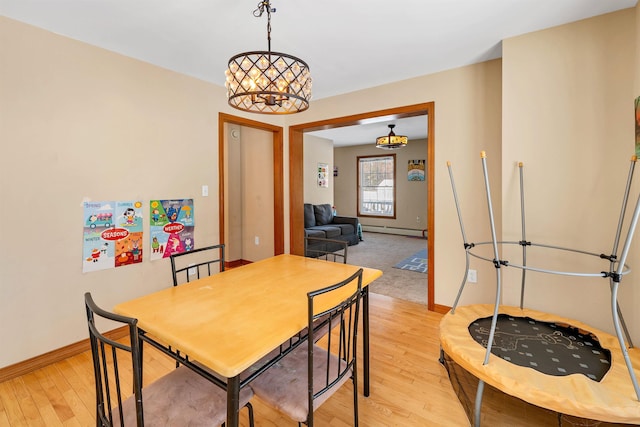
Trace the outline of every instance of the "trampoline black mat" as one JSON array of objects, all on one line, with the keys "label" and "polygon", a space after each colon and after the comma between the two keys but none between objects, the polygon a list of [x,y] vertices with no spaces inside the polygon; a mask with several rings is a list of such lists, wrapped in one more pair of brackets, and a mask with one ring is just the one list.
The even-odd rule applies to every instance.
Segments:
[{"label": "trampoline black mat", "polygon": [[[600,381],[611,367],[611,352],[601,347],[600,343],[594,335],[570,326],[540,321],[527,317],[517,317],[499,313],[492,346],[491,353],[513,364],[534,369],[545,374],[557,376],[564,376],[577,373],[582,374],[595,381]],[[471,323],[468,329],[474,340],[486,348],[488,341],[492,317],[478,319]]]}]

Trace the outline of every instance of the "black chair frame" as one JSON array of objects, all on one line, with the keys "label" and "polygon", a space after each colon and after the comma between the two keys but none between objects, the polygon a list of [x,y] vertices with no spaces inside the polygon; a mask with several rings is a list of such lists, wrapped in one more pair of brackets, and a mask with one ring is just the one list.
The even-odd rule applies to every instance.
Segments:
[{"label": "black chair frame", "polygon": [[348,242],[340,240],[323,238],[318,237],[306,236],[305,239],[305,257],[308,257],[322,259],[329,261],[347,263],[348,246]]},{"label": "black chair frame", "polygon": [[[138,334],[137,319],[127,317],[108,312],[95,305],[90,293],[85,293],[85,301],[94,371],[96,391],[96,421],[98,426],[115,426],[112,410],[112,393],[116,395],[120,425],[124,424],[122,409],[122,397],[119,370],[120,356],[122,351],[130,354],[133,372],[133,392],[135,399],[138,426],[144,426],[142,395],[142,350],[141,341]],[[101,317],[126,324],[131,338],[129,345],[115,341],[103,335],[96,327],[94,313]],[[113,366],[113,381],[111,381],[109,373],[109,363]],[[106,359],[109,354],[111,359]]]},{"label": "black chair frame", "polygon": [[[356,273],[336,284],[308,293],[308,322],[309,326],[308,343],[315,343],[314,335],[316,330],[323,329],[328,325],[329,332],[339,327],[337,350],[336,354],[341,362],[335,368],[335,372],[331,374],[331,367],[329,362],[332,352],[327,352],[327,371],[323,387],[318,391],[314,393],[313,389],[314,381],[313,371],[314,345],[308,344],[308,377],[309,391],[308,396],[309,412],[307,423],[308,427],[313,427],[313,404],[314,400],[324,394],[343,378],[351,373],[354,390],[354,426],[358,426],[357,372],[357,337],[360,306],[363,294],[362,289],[362,278],[363,270],[359,269]],[[357,279],[357,290],[339,304],[323,312],[315,313],[314,299],[319,296],[335,290],[351,283]],[[327,333],[327,349],[336,349],[332,342],[335,338],[333,333]]]},{"label": "black chair frame", "polygon": [[[181,274],[184,274],[186,281],[181,283],[190,282],[191,272],[195,272],[196,279],[200,279],[202,277],[210,276],[212,273],[212,265],[217,264],[220,272],[225,270],[225,244],[219,244],[217,245],[209,246],[192,250],[192,251],[178,253],[170,256],[173,280],[173,285],[178,286],[179,284],[178,279]],[[186,256],[192,256],[198,253],[206,251],[215,251],[219,251],[216,258],[196,263],[182,267],[177,267],[177,259]]]}]

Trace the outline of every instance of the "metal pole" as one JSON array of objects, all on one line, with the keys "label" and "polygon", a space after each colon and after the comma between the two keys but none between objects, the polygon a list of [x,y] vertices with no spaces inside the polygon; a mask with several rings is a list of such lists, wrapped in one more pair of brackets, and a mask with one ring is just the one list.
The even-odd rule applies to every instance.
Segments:
[{"label": "metal pole", "polygon": [[[522,252],[523,266],[527,266],[526,259],[526,251],[527,243],[526,238],[525,215],[524,189],[523,180],[523,163],[519,162],[520,187],[521,203],[521,215],[522,235],[522,239],[520,243],[522,247]],[[523,309],[524,303],[525,284],[526,276],[526,269],[524,267],[521,274],[521,288],[520,309]]]},{"label": "metal pole", "polygon": [[[610,271],[614,271],[616,262],[620,236],[624,221],[625,214],[627,209],[627,205],[634,171],[637,160],[637,156],[632,156],[626,185],[619,219],[610,260]],[[634,346],[621,310],[619,304],[616,304],[616,311],[620,321],[623,330],[630,347]],[[613,278],[610,278],[610,289],[613,293],[614,283]]]},{"label": "metal pole", "polygon": [[611,301],[612,314],[616,333],[626,365],[638,399],[640,401],[640,390],[626,346],[622,333],[618,313],[617,293],[620,281],[622,276],[621,275],[631,244],[640,213],[640,198],[639,196],[630,224],[616,273],[613,282]]},{"label": "metal pole", "polygon": [[447,160],[447,165],[455,203],[457,213],[462,236],[465,249],[465,258],[466,264],[462,281],[457,295],[451,310],[451,313],[454,314],[467,280],[469,268],[469,250],[470,246],[467,241],[466,235],[462,218],[459,202],[452,171],[451,162]]},{"label": "metal pole", "polygon": [[497,245],[497,240],[495,230],[495,225],[492,205],[491,200],[491,194],[486,163],[486,154],[483,150],[481,153],[481,157],[487,200],[493,246],[494,258],[493,262],[496,269],[496,279],[497,283],[493,317],[492,320],[485,357],[483,364],[484,365],[488,364],[496,327],[501,293],[501,278],[500,263]]}]

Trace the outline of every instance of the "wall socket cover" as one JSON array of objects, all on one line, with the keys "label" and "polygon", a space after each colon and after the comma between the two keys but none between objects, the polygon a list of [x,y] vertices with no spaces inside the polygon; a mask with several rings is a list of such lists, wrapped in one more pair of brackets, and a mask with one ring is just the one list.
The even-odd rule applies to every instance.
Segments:
[{"label": "wall socket cover", "polygon": [[477,271],[475,270],[470,270],[472,269],[468,270],[467,278],[470,283],[476,283],[477,281]]}]

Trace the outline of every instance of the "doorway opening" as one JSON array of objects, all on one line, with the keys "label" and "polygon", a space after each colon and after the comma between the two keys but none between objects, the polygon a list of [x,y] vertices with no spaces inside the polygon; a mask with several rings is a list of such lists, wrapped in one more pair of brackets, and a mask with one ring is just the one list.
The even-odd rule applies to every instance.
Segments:
[{"label": "doorway opening", "polygon": [[[219,113],[218,126],[219,155],[218,160],[219,190],[219,227],[220,243],[227,244],[230,238],[229,233],[229,178],[228,171],[230,167],[226,164],[229,148],[228,128],[234,125],[269,132],[272,136],[271,140],[273,157],[272,167],[273,175],[273,255],[278,255],[284,253],[284,200],[283,187],[284,183],[283,142],[283,128],[278,126],[252,120],[223,113]],[[237,259],[234,258],[224,262],[229,268],[256,260]],[[259,240],[256,236],[255,244],[259,245]],[[263,170],[269,170],[266,164]]]},{"label": "doorway opening", "polygon": [[427,210],[426,214],[428,235],[427,244],[427,309],[433,312],[436,308],[434,301],[434,243],[435,239],[434,220],[434,199],[435,125],[435,102],[425,103],[383,110],[301,124],[289,127],[289,182],[290,204],[289,208],[290,222],[290,253],[300,255],[304,254],[304,217],[303,213],[304,195],[304,190],[300,183],[304,181],[304,174],[303,165],[304,161],[303,138],[305,132],[351,126],[362,124],[381,118],[388,119],[398,119],[419,116],[425,116],[427,131],[426,175],[427,183]]}]

